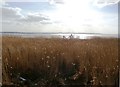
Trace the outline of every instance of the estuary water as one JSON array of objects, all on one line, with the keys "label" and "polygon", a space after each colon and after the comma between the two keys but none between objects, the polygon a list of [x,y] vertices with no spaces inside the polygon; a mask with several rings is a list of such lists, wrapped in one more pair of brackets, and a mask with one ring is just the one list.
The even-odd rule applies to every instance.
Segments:
[{"label": "estuary water", "polygon": [[63,38],[63,37],[67,39],[71,38],[69,37],[72,36],[72,38],[81,39],[89,39],[94,37],[98,37],[111,38],[118,38],[118,35],[116,34],[95,34],[83,33],[85,34],[79,33],[29,33],[21,32],[23,33],[13,32],[4,32],[0,33],[0,35],[5,36],[16,36],[28,38],[42,37],[43,38]]}]

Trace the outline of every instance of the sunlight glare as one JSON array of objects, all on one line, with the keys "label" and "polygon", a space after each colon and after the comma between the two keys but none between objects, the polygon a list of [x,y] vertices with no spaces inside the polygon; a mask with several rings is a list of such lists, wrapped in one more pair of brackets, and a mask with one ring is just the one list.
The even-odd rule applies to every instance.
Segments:
[{"label": "sunlight glare", "polygon": [[[72,30],[72,28],[76,29],[77,32],[81,27],[81,29],[84,28],[85,25],[97,25],[95,26],[99,25],[100,20],[102,16],[100,16],[102,15],[92,9],[90,5],[90,4],[91,3],[86,0],[64,0],[64,4],[57,4],[56,6],[57,10],[51,15],[51,18],[56,21],[56,20],[60,22],[61,23],[63,24],[61,25],[68,27],[66,28],[71,28]],[[96,22],[97,21],[99,22]]]}]

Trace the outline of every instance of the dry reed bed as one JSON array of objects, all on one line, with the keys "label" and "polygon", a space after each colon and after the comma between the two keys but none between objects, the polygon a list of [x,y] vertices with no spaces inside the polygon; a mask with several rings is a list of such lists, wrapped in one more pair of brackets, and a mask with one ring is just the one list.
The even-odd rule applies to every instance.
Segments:
[{"label": "dry reed bed", "polygon": [[[17,84],[22,85],[21,87],[26,84],[26,85],[30,85],[30,87],[35,87],[35,85],[39,85],[38,87],[47,85],[46,87],[55,87],[59,84],[60,85],[82,85],[80,86],[87,85],[112,85],[116,86],[118,83],[117,84],[118,78],[118,40],[116,39],[96,39],[84,40],[70,39],[72,40],[57,39],[33,38],[35,39],[31,38],[9,37],[3,37],[2,45],[3,66],[3,84]],[[26,83],[22,82],[19,80],[21,77],[27,80],[27,82]]]}]

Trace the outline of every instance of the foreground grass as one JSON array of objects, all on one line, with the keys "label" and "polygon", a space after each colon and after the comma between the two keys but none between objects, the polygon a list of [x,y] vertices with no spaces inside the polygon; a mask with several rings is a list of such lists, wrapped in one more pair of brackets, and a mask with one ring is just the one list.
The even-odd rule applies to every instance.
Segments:
[{"label": "foreground grass", "polygon": [[3,85],[15,85],[19,87],[22,87],[26,85],[26,87],[52,87],[65,86],[72,87],[72,85],[77,85],[75,86],[81,87],[86,85],[89,87],[90,85],[93,86],[103,86],[107,85],[114,86],[118,87],[118,40],[116,39],[100,39],[81,40],[73,39],[71,40],[57,39],[31,38],[10,37],[3,37],[2,55],[3,57],[2,67],[3,75]]}]

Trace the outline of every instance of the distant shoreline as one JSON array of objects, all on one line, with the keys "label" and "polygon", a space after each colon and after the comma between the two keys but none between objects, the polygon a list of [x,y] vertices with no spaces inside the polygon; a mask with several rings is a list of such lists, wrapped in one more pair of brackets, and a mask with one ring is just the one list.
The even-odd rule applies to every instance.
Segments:
[{"label": "distant shoreline", "polygon": [[32,33],[37,34],[93,34],[106,35],[118,35],[116,34],[110,34],[98,33],[90,33],[78,32],[0,32],[1,33],[11,33],[24,34],[34,34]]}]

